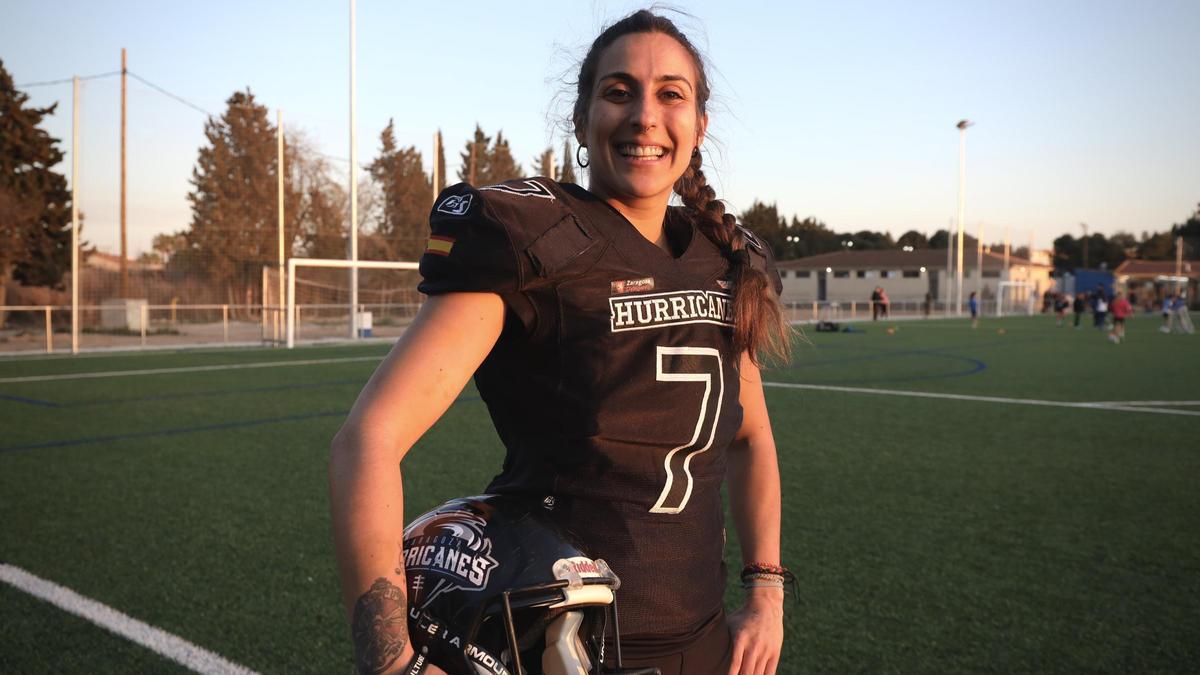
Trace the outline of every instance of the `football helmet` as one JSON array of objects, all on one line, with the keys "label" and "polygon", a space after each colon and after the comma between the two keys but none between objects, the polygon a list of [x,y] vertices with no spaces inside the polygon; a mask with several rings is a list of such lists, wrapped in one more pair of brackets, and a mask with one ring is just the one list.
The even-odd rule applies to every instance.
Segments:
[{"label": "football helmet", "polygon": [[[414,519],[404,530],[403,542],[409,609],[409,631],[414,650],[451,675],[591,675],[596,674],[655,675],[658,669],[622,669],[616,599],[620,581],[604,561],[587,556],[550,517],[547,505],[515,496],[483,495],[452,500]],[[606,636],[610,638],[616,669],[603,667]]]}]

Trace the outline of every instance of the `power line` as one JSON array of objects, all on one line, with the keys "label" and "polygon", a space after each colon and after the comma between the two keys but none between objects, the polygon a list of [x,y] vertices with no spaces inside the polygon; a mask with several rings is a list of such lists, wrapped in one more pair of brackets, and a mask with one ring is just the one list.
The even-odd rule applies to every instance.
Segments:
[{"label": "power line", "polygon": [[[217,117],[212,112],[183,98],[137,74],[130,70],[126,69],[127,75],[150,87],[159,93],[168,97],[196,111],[211,117]],[[30,87],[45,86],[72,82],[74,78],[66,78],[57,80],[30,83],[16,86],[22,89]],[[82,80],[90,80],[121,75],[121,70],[78,78]],[[317,155],[332,160],[345,163],[350,161],[346,158],[313,151]]]},{"label": "power line", "polygon": [[[35,82],[17,85],[14,86],[19,89],[24,89],[32,87],[48,86],[60,84],[71,83],[76,78],[71,77],[55,80]],[[81,81],[105,78],[120,75],[120,70],[104,73],[78,77]]]},{"label": "power line", "polygon": [[209,116],[215,117],[215,115],[202,107],[198,106],[156,84],[153,83],[131,71],[126,70],[127,74],[131,77],[154,89],[160,93],[177,101],[190,108]]}]

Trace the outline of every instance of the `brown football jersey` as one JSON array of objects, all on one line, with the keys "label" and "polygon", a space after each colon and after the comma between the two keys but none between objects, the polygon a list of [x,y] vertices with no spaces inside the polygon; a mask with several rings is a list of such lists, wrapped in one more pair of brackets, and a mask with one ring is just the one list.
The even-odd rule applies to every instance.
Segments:
[{"label": "brown football jersey", "polygon": [[[593,556],[605,559],[621,579],[620,604],[622,642],[637,653],[640,636],[658,649],[685,642],[722,608],[724,525],[720,489],[725,473],[725,450],[740,426],[738,358],[731,348],[733,322],[728,259],[695,228],[682,207],[669,208],[666,225],[674,256],[643,237],[618,211],[585,189],[539,177],[475,189],[463,183],[445,190],[436,202],[431,218],[432,238],[421,263],[421,292],[491,291],[502,295],[509,315],[501,337],[474,377],[507,452],[503,468],[487,491],[530,495],[542,501]],[[768,250],[756,240],[751,260],[779,282]]]}]

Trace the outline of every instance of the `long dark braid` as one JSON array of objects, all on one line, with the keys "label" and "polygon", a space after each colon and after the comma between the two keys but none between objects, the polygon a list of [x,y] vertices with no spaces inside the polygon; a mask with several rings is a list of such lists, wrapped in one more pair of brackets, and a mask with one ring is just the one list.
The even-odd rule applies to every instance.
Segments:
[{"label": "long dark braid", "polygon": [[[784,321],[778,299],[767,274],[751,264],[745,237],[733,214],[726,213],[724,202],[718,199],[702,170],[702,156],[696,150],[685,173],[675,182],[674,189],[693,218],[694,225],[730,259],[732,273],[734,332],[733,346],[737,354],[747,351],[754,362],[761,365],[761,357],[765,355],[784,363],[789,356],[791,331]],[[661,33],[673,38],[687,50],[693,60],[697,75],[696,96],[698,115],[704,116],[711,91],[702,55],[672,21],[647,10],[639,10],[608,27],[595,40],[581,64],[572,119],[577,130],[585,129],[600,57],[608,46],[624,35],[640,33]]]},{"label": "long dark braid", "polygon": [[686,171],[675,184],[674,189],[687,209],[691,212],[697,229],[718,247],[731,263],[731,284],[733,289],[734,347],[737,353],[748,351],[753,361],[761,366],[760,357],[766,355],[780,362],[786,362],[790,353],[790,330],[783,318],[781,309],[771,281],[766,272],[752,265],[746,238],[734,215],[726,212],[724,202],[717,198],[715,190],[709,185],[702,169],[702,154],[696,150]]}]

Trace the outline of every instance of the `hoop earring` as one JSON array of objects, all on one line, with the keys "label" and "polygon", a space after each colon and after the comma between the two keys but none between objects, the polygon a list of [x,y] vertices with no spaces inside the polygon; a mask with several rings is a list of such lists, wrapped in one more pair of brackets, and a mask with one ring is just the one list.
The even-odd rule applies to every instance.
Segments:
[{"label": "hoop earring", "polygon": [[586,159],[581,159],[580,152],[587,150],[586,146],[581,145],[577,147],[576,154],[576,158],[577,162],[581,168],[587,168],[590,163],[590,157],[584,158]]}]

